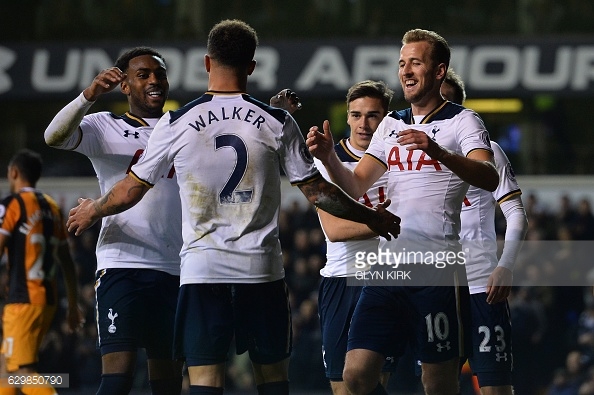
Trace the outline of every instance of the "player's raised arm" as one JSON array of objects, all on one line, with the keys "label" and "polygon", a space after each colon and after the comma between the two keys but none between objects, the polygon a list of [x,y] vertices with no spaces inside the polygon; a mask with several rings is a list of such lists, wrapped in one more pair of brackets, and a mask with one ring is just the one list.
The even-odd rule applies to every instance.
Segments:
[{"label": "player's raised arm", "polygon": [[306,143],[313,156],[320,160],[325,167],[331,179],[336,184],[352,197],[357,198],[363,195],[386,170],[378,163],[365,155],[359,162],[353,171],[344,166],[336,154],[329,121],[325,119],[321,132],[317,126],[311,127],[307,135]]},{"label": "player's raised arm", "polygon": [[[54,147],[60,147],[67,143],[77,130],[83,118],[89,109],[99,96],[105,93],[112,91],[120,82],[124,80],[126,75],[118,67],[111,67],[100,72],[94,79],[90,86],[85,89],[82,93],[58,112],[46,129],[44,135],[45,140],[48,145]],[[77,145],[78,140],[72,145]]]},{"label": "player's raised arm", "polygon": [[79,198],[79,205],[71,209],[69,213],[69,217],[66,224],[69,232],[74,232],[77,236],[90,227],[101,218],[120,213],[129,209],[139,202],[148,190],[149,187],[135,178],[128,174],[125,178],[119,181],[107,192],[102,196],[95,200],[91,199]]}]

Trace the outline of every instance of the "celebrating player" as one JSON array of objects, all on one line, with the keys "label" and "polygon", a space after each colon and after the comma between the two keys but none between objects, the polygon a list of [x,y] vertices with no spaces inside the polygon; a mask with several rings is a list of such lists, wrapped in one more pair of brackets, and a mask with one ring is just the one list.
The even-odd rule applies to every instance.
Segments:
[{"label": "celebrating player", "polygon": [[[324,366],[334,395],[347,395],[348,391],[342,377],[347,346],[348,329],[362,286],[347,286],[347,279],[356,275],[355,262],[357,253],[378,251],[379,238],[367,226],[338,218],[329,214],[322,210],[317,210],[322,228],[326,236],[327,248],[327,258],[325,266],[319,271],[323,278],[320,284],[318,300],[322,339]],[[350,128],[350,136],[341,140],[334,148],[340,160],[349,168],[354,168],[368,147],[373,134],[388,111],[393,92],[381,81],[363,81],[353,85],[347,92],[347,122]],[[388,173],[384,173],[358,201],[371,207],[386,200]],[[386,386],[391,372],[395,371],[396,365],[393,355],[388,355],[383,369],[382,384]],[[330,178],[321,162],[315,158],[317,167],[326,179]]]},{"label": "celebrating player", "polygon": [[[209,33],[204,63],[209,76],[208,91],[179,110],[165,114],[154,129],[144,155],[128,175],[97,200],[81,199],[79,205],[71,210],[67,226],[78,235],[100,218],[121,212],[133,206],[175,166],[182,204],[184,244],[181,253],[181,283],[176,320],[175,355],[185,359],[188,366],[191,394],[219,394],[223,392],[225,364],[231,341],[235,337],[237,353],[249,352],[259,394],[288,394],[288,361],[291,350],[291,319],[278,234],[278,215],[280,207],[280,164],[292,185],[297,185],[310,201],[332,214],[368,224],[372,230],[388,238],[398,235],[399,219],[386,210],[389,200],[373,209],[358,203],[321,177],[314,165],[299,128],[289,113],[257,101],[246,93],[247,79],[257,65],[253,59],[258,42],[256,32],[246,23],[236,20],[225,20],[215,25]],[[168,226],[166,219],[160,226]]]},{"label": "celebrating player", "polygon": [[[379,373],[384,362],[384,352],[392,345],[407,342],[407,330],[416,335],[415,351],[422,364],[422,383],[427,394],[458,394],[458,363],[463,351],[460,306],[464,305],[459,298],[465,287],[459,287],[455,278],[465,278],[459,236],[461,205],[469,184],[492,191],[496,189],[498,181],[488,134],[479,116],[472,111],[445,101],[440,94],[440,87],[449,65],[450,50],[446,40],[434,32],[415,28],[404,35],[399,60],[399,76],[405,98],[412,106],[408,109],[390,113],[378,127],[366,152],[352,172],[344,166],[332,149],[333,143],[328,121],[324,122],[322,132],[316,125],[309,130],[307,141],[310,150],[325,166],[333,180],[353,196],[361,196],[387,170],[389,174],[387,195],[394,201],[393,212],[402,218],[402,232],[398,239],[380,242],[380,250],[402,253],[401,264],[411,270],[415,287],[400,281],[399,286],[367,286],[363,289],[352,319],[349,335],[347,356],[343,376],[349,390],[354,394],[383,394],[385,390],[379,383]],[[422,276],[415,276],[421,267]],[[407,327],[401,327],[401,322],[407,322]]]},{"label": "celebrating player", "polygon": [[[149,380],[153,394],[175,394],[181,392],[182,362],[174,361],[172,356],[174,321],[179,284],[181,239],[181,207],[174,169],[171,167],[152,195],[128,212],[107,218],[103,221],[97,248],[96,292],[99,345],[102,357],[102,375],[98,395],[128,394],[132,387],[138,347],[147,349]],[[128,173],[132,165],[138,161],[158,120],[162,116],[169,89],[165,59],[152,48],[136,47],[122,54],[117,60],[114,67],[101,71],[89,86],[75,99],[58,112],[45,131],[45,140],[50,146],[82,153],[90,159],[97,174],[101,192],[105,193],[120,179]],[[129,111],[119,116],[106,111],[85,115],[94,102],[103,94],[118,88],[128,99]]]}]

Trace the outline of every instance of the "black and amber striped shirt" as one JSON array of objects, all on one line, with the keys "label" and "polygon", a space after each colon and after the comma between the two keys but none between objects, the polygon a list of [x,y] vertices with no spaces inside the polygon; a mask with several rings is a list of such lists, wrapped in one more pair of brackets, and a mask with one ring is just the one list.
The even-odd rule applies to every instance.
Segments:
[{"label": "black and amber striped shirt", "polygon": [[53,252],[57,243],[64,243],[67,237],[63,219],[58,205],[50,196],[32,188],[25,188],[18,192],[4,199],[0,208],[0,232],[9,237],[5,248],[8,258],[9,280],[8,303],[27,303],[41,305],[54,305],[57,299],[55,277],[55,265]]}]

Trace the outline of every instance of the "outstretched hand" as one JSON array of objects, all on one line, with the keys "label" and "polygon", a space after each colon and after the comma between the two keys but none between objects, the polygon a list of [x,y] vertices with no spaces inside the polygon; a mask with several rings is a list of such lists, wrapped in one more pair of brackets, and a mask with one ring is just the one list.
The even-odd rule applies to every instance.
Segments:
[{"label": "outstretched hand", "polygon": [[301,109],[302,105],[299,98],[295,92],[289,89],[282,89],[279,93],[275,95],[270,98],[270,106],[283,109],[287,111],[292,114]]},{"label": "outstretched hand", "polygon": [[324,120],[321,133],[318,126],[311,127],[307,135],[306,143],[311,154],[318,159],[324,164],[328,162],[328,159],[334,151],[334,141],[330,127],[329,120]]},{"label": "outstretched hand", "polygon": [[366,225],[373,231],[383,237],[387,240],[391,240],[391,237],[397,238],[400,232],[400,225],[401,219],[386,209],[390,205],[391,201],[390,199],[386,199],[383,203],[378,204],[374,209],[378,214],[375,221]]},{"label": "outstretched hand", "polygon": [[69,216],[66,224],[68,232],[74,232],[77,237],[85,230],[92,226],[100,217],[96,216],[97,211],[94,205],[95,203],[94,199],[80,198],[78,200],[79,205],[73,208],[69,212]]}]

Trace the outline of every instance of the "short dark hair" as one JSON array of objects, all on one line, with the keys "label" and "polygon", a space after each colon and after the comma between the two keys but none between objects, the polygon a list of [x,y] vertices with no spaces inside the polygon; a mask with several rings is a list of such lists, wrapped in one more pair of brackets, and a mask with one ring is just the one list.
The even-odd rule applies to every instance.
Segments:
[{"label": "short dark hair", "polygon": [[154,48],[142,46],[133,48],[121,54],[115,62],[115,66],[119,68],[122,72],[126,72],[129,67],[130,60],[139,56],[150,55],[158,58],[162,60],[165,65],[166,63],[164,57],[157,51]]},{"label": "short dark hair", "polygon": [[435,66],[441,63],[445,64],[447,69],[449,67],[451,52],[448,42],[439,34],[433,31],[421,29],[412,29],[405,33],[402,39],[402,44],[406,44],[425,41],[429,43],[432,49],[432,59],[436,62]]},{"label": "short dark hair", "polygon": [[463,81],[459,75],[451,68],[447,70],[446,76],[443,82],[449,84],[453,88],[454,92],[454,97],[452,98],[454,103],[462,105],[462,104],[466,98],[465,85]]},{"label": "short dark hair", "polygon": [[394,92],[388,87],[384,81],[365,80],[355,84],[349,88],[346,97],[347,106],[354,100],[364,97],[368,97],[380,99],[385,113],[389,112],[389,106],[394,94]]},{"label": "short dark hair", "polygon": [[244,22],[236,19],[231,20],[224,20],[216,24],[209,32],[207,43],[207,52],[210,58],[222,65],[235,68],[248,67],[254,57],[255,51],[259,43],[257,33],[251,26]]},{"label": "short dark hair", "polygon": [[29,149],[21,149],[15,153],[9,162],[9,166],[13,166],[18,169],[23,179],[27,180],[30,184],[35,185],[41,176],[42,168],[42,158],[38,153]]}]

